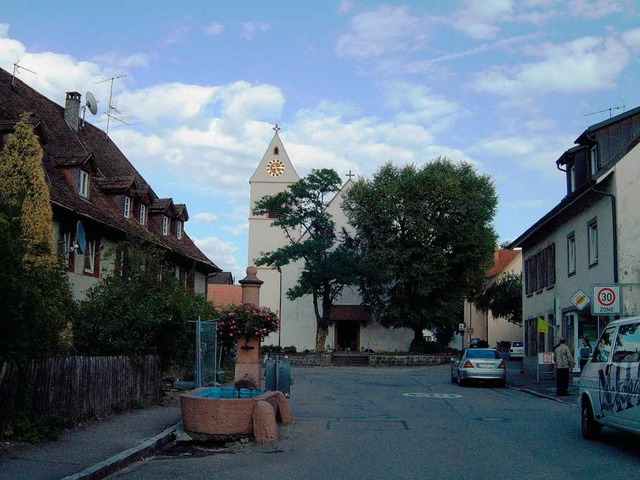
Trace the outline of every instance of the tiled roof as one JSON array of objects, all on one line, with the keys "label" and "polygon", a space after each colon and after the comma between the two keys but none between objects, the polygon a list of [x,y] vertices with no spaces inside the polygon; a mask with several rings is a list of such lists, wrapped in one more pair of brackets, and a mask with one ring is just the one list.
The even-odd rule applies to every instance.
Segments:
[{"label": "tiled roof", "polygon": [[234,279],[231,272],[220,272],[212,275],[208,278],[208,284],[227,285],[234,285]]},{"label": "tiled roof", "polygon": [[508,250],[496,249],[494,253],[494,257],[495,261],[493,267],[487,272],[486,276],[490,279],[503,272],[512,261],[519,255],[521,255],[521,250]]},{"label": "tiled roof", "polygon": [[207,297],[209,301],[213,303],[216,308],[232,305],[237,305],[242,303],[242,285],[227,285],[209,284],[207,288],[208,292]]},{"label": "tiled roof", "polygon": [[330,317],[332,321],[354,321],[369,322],[371,319],[371,315],[369,314],[364,306],[356,305],[336,305],[332,307]]},{"label": "tiled roof", "polygon": [[[115,198],[114,192],[124,192],[126,183],[131,187],[133,193],[139,196],[146,195],[150,207],[164,206],[163,212],[173,204],[171,199],[159,199],[144,179],[111,139],[104,132],[87,122],[76,133],[65,121],[63,107],[45,97],[18,79],[12,88],[12,75],[0,68],[0,133],[11,131],[23,113],[30,112],[32,124],[39,126],[35,132],[40,136],[44,152],[43,164],[49,184],[52,204],[55,213],[56,209],[65,210],[100,225],[108,233],[116,237],[130,235],[152,242],[170,250],[185,260],[194,261],[197,269],[208,273],[220,270],[195,244],[185,232],[179,241],[175,235],[161,235],[162,225],[153,214],[154,210],[150,208],[148,227],[140,225],[134,218],[124,218],[121,208]],[[84,165],[93,173],[88,200],[78,196],[74,173],[70,168]]]}]

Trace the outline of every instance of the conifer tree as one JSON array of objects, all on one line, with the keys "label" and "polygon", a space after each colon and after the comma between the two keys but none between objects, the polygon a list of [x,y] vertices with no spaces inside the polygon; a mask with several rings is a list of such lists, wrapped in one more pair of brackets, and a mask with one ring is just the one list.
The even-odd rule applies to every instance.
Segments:
[{"label": "conifer tree", "polygon": [[55,263],[55,255],[52,250],[54,233],[53,228],[49,189],[45,177],[45,173],[42,165],[43,151],[30,123],[28,114],[23,114],[0,154],[0,198],[17,206],[20,212],[20,229],[19,236],[24,246],[24,259],[40,264],[44,263],[51,264]]}]

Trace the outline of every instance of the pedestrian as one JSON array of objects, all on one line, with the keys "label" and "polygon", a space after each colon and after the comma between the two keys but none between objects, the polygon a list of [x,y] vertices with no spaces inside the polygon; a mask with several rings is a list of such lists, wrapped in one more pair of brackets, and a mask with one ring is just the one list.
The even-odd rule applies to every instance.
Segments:
[{"label": "pedestrian", "polygon": [[565,396],[569,395],[568,390],[570,371],[575,367],[575,362],[570,350],[566,343],[566,338],[560,337],[558,346],[555,349],[556,375],[556,387],[557,385],[556,394],[558,396]]},{"label": "pedestrian", "polygon": [[592,352],[592,348],[589,342],[587,337],[582,338],[582,346],[579,350],[579,364],[581,372],[591,356]]}]

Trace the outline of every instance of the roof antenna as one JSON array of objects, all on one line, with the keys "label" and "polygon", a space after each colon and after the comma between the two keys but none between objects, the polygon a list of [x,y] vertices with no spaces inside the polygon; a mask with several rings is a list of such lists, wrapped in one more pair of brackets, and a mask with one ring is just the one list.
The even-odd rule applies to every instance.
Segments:
[{"label": "roof antenna", "polygon": [[622,110],[623,113],[625,111],[625,107],[624,100],[621,98],[622,105],[609,108],[584,114],[583,115],[583,116],[587,116],[601,113],[609,111],[609,118],[612,118],[613,112],[613,111],[618,110]]},{"label": "roof antenna", "polygon": [[112,115],[112,111],[119,115],[123,114],[112,104],[113,83],[115,79],[123,78],[127,74],[118,74],[96,83],[103,83],[109,81],[111,82],[109,100],[109,102],[106,115],[107,115],[107,119],[106,134],[108,136],[110,120],[112,118],[126,125],[130,125],[114,115]]},{"label": "roof antenna", "polygon": [[25,67],[19,65],[20,59],[13,64],[14,68],[13,69],[12,86],[15,90],[16,82],[16,74],[19,74],[19,70],[22,69],[34,74],[38,74],[37,73]]}]

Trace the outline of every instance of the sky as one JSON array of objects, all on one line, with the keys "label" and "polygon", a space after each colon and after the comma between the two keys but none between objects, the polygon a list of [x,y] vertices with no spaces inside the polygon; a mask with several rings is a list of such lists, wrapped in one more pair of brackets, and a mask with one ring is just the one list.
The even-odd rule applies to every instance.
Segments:
[{"label": "sky", "polygon": [[249,182],[272,138],[274,124],[299,176],[318,168],[334,168],[346,182],[349,171],[368,179],[385,163],[421,165],[439,156],[472,163],[479,173],[492,176],[500,202],[494,224],[501,242],[513,240],[555,206],[566,194],[565,176],[554,163],[587,127],[640,105],[640,2],[634,0],[435,0],[428,1],[300,0],[259,1],[133,0],[0,0],[0,67],[12,73],[17,62],[17,77],[62,106],[67,91],[92,92],[98,101],[97,115],[87,114],[87,121],[106,131],[111,98],[109,135],[160,197],[186,204],[190,217],[184,228],[210,260],[239,280],[244,277],[248,261]]}]

